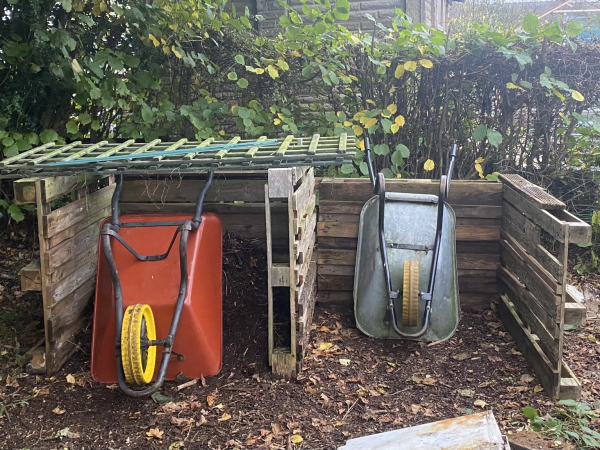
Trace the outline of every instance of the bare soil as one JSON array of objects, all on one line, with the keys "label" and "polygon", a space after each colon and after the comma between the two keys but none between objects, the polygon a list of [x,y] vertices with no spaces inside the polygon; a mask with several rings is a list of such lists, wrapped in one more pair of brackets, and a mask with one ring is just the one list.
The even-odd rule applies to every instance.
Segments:
[{"label": "bare soil", "polygon": [[[286,381],[273,378],[267,362],[266,315],[266,269],[264,252],[253,242],[227,236],[224,247],[224,353],[222,373],[177,392],[186,379],[165,383],[160,398],[137,400],[126,397],[113,385],[105,385],[92,381],[89,371],[91,326],[86,327],[79,340],[79,349],[60,373],[52,377],[28,375],[21,370],[20,355],[43,334],[40,294],[19,292],[17,270],[29,261],[25,244],[0,243],[0,334],[0,448],[83,449],[95,448],[310,449],[336,449],[350,438],[491,409],[504,432],[514,433],[524,429],[523,406],[532,405],[543,413],[554,408],[529,366],[491,308],[483,313],[464,313],[455,336],[446,343],[421,343],[369,339],[356,329],[351,309],[316,308],[309,351],[297,380]],[[598,378],[600,363],[600,321],[591,321],[586,328],[565,333],[565,359],[583,383],[585,402],[600,401]]]}]

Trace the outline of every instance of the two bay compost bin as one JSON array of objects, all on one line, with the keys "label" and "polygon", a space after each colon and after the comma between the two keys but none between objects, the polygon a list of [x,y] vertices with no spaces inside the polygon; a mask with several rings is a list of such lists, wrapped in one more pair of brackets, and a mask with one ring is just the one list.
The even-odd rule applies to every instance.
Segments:
[{"label": "two bay compost bin", "polygon": [[[215,171],[211,188],[205,194],[203,211],[218,214],[224,231],[262,240],[267,251],[268,275],[268,357],[274,373],[291,378],[297,373],[308,342],[316,296],[323,307],[332,305],[352,307],[354,278],[360,211],[374,193],[368,179],[315,179],[313,166],[349,163],[355,151],[354,137],[344,135],[333,138],[315,136],[306,138],[287,137],[268,148],[254,142],[243,148],[244,140],[164,143],[157,140],[150,143],[90,144],[73,143],[66,146],[48,144],[0,162],[0,177],[20,178],[14,183],[16,202],[37,205],[41,259],[21,270],[23,289],[42,291],[45,322],[45,345],[34,354],[30,366],[34,372],[56,373],[76,348],[76,337],[84,321],[84,310],[93,297],[97,267],[100,223],[110,216],[115,174],[125,176],[119,205],[121,214],[160,213],[194,215],[196,199],[206,180],[207,170]],[[483,309],[496,299],[500,318],[517,343],[551,398],[577,398],[582,387],[562,358],[563,324],[574,318],[566,288],[568,243],[590,243],[591,228],[565,210],[565,205],[536,186],[515,175],[505,175],[497,182],[452,180],[448,202],[456,214],[456,242],[458,277],[461,308]],[[386,180],[387,192],[437,195],[440,181],[422,180]],[[279,300],[283,290],[290,321],[284,330],[274,330],[273,303]],[[123,158],[76,165],[73,161],[123,155]],[[178,151],[207,146],[204,153]],[[273,338],[284,331],[285,343]],[[208,150],[215,144],[219,150]]]}]

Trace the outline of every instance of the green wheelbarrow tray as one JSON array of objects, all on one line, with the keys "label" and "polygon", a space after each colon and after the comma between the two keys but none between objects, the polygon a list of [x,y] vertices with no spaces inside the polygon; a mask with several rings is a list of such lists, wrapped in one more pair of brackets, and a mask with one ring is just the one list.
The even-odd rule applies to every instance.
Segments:
[{"label": "green wheelbarrow tray", "polygon": [[[393,300],[396,311],[402,313],[402,298],[404,265],[407,260],[418,260],[419,271],[418,278],[419,292],[427,292],[434,254],[433,250],[436,233],[438,210],[438,197],[432,195],[385,193],[384,224],[387,257],[393,291],[399,291],[398,298]],[[379,212],[380,196],[374,196],[364,204],[360,217],[354,288],[354,304],[357,327],[368,336],[379,338],[400,339],[387,318],[389,300],[379,240]],[[429,341],[445,341],[453,335],[459,323],[459,301],[456,260],[455,233],[455,214],[451,207],[445,203],[435,284],[431,301],[430,322],[426,332],[414,340]],[[418,324],[413,327],[397,324],[404,333],[416,333],[422,328],[426,301],[418,300]],[[420,251],[403,247],[421,247]]]}]

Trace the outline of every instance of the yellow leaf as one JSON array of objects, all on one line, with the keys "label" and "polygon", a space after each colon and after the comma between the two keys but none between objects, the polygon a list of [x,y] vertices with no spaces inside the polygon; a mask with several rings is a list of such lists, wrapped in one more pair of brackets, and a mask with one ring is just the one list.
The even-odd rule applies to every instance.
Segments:
[{"label": "yellow leaf", "polygon": [[340,358],[339,360],[340,364],[346,366],[350,365],[351,361],[350,359]]},{"label": "yellow leaf", "polygon": [[433,160],[429,159],[424,163],[423,169],[424,168],[425,171],[430,171],[434,169],[435,168],[435,164]]},{"label": "yellow leaf", "polygon": [[397,173],[396,176],[397,178],[401,178],[402,177],[401,173]]},{"label": "yellow leaf", "polygon": [[225,131],[224,130],[220,130],[219,133],[219,135],[224,136],[225,135]]},{"label": "yellow leaf", "polygon": [[162,40],[160,40],[163,45],[167,45],[167,41],[163,38],[160,39]]},{"label": "yellow leaf", "polygon": [[433,64],[431,60],[427,59],[422,59],[420,60],[419,61],[420,65],[426,68],[432,68],[433,66]]},{"label": "yellow leaf", "polygon": [[353,125],[352,128],[355,134],[355,136],[359,136],[363,134],[363,129],[361,126],[357,125]]},{"label": "yellow leaf", "polygon": [[368,128],[376,124],[377,124],[378,120],[377,118],[370,118],[366,120],[364,124],[365,128]]},{"label": "yellow leaf", "polygon": [[381,62],[385,65],[385,66],[389,68],[391,66],[391,62],[389,60],[385,60]]},{"label": "yellow leaf", "polygon": [[292,435],[290,439],[292,443],[297,444],[301,443],[303,440],[302,436],[298,435]]},{"label": "yellow leaf", "polygon": [[161,44],[160,43],[152,34],[149,34],[148,37],[151,40],[155,47],[157,47]]},{"label": "yellow leaf", "polygon": [[384,109],[381,113],[381,116],[385,118],[387,118],[391,117],[391,113],[389,113],[389,114],[385,112],[385,111]]},{"label": "yellow leaf", "polygon": [[272,65],[269,65],[267,68],[268,74],[274,79],[280,76],[279,75],[277,68]]},{"label": "yellow leaf", "polygon": [[369,99],[367,99],[366,102],[373,105],[377,105],[376,104],[373,100]]},{"label": "yellow leaf", "polygon": [[376,70],[377,73],[380,74],[385,74],[386,72],[386,67],[380,66],[378,66]]},{"label": "yellow leaf", "polygon": [[356,121],[360,120],[364,115],[365,114],[365,110],[363,110],[358,112],[353,116],[353,120]]},{"label": "yellow leaf", "polygon": [[275,120],[274,118],[274,123],[275,125],[279,125],[281,122],[281,120],[277,118]]},{"label": "yellow leaf", "polygon": [[301,57],[301,54],[297,51],[293,51],[289,53],[291,54],[291,55],[295,57]]},{"label": "yellow leaf", "polygon": [[483,178],[483,170],[481,164],[477,163],[476,165],[475,163],[475,168],[478,173],[480,178]]},{"label": "yellow leaf", "polygon": [[254,73],[258,74],[262,74],[264,73],[264,69],[262,68],[257,68],[259,67],[255,68],[254,69]]},{"label": "yellow leaf", "polygon": [[397,133],[399,130],[400,126],[395,123],[391,125],[391,130],[393,134]]},{"label": "yellow leaf", "polygon": [[159,430],[159,428],[151,428],[146,434],[148,436],[148,440],[149,439],[153,438],[162,439],[164,432]]},{"label": "yellow leaf", "polygon": [[395,114],[397,111],[397,105],[395,104],[389,104],[386,109],[390,111],[392,113],[390,114]]},{"label": "yellow leaf", "polygon": [[572,98],[578,101],[584,101],[584,96],[579,92],[575,90],[574,89],[571,93]]},{"label": "yellow leaf", "polygon": [[67,383],[71,384],[75,384],[76,381],[74,376],[70,374],[68,374],[66,378]]},{"label": "yellow leaf", "polygon": [[404,126],[405,122],[404,116],[400,115],[395,118],[395,124],[396,124],[400,127]]},{"label": "yellow leaf", "polygon": [[425,47],[423,46],[418,46],[419,53],[420,52],[423,56],[424,52]]},{"label": "yellow leaf", "polygon": [[165,44],[162,48],[164,53],[166,54],[170,54],[171,53],[171,49],[167,46]]},{"label": "yellow leaf", "polygon": [[393,94],[396,90],[396,87],[394,86],[389,90],[389,94]]},{"label": "yellow leaf", "polygon": [[352,126],[352,122],[346,121],[344,121],[343,124],[345,127],[349,127]]},{"label": "yellow leaf", "polygon": [[483,162],[484,160],[484,158],[482,157],[478,157],[474,162],[476,163],[474,164],[479,164]]},{"label": "yellow leaf", "polygon": [[540,392],[544,390],[542,386],[540,385],[536,385],[533,389],[535,393],[536,393]]},{"label": "yellow leaf", "polygon": [[171,48],[173,52],[177,58],[181,59],[182,57],[181,53],[176,50],[175,46],[172,46]]},{"label": "yellow leaf", "polygon": [[394,75],[396,78],[400,78],[404,74],[405,70],[404,66],[402,65],[398,65],[395,70]]},{"label": "yellow leaf", "polygon": [[319,346],[319,350],[326,350],[332,347],[333,345],[332,343],[328,342],[321,342]]},{"label": "yellow leaf", "polygon": [[565,98],[562,94],[562,93],[555,88],[553,88],[552,91],[562,102],[563,100],[564,102]]},{"label": "yellow leaf", "polygon": [[358,143],[359,145],[359,149],[363,151],[365,151],[365,144],[364,140],[360,140]]},{"label": "yellow leaf", "polygon": [[226,421],[231,419],[231,415],[225,413],[217,420],[220,422]]},{"label": "yellow leaf", "polygon": [[408,61],[404,63],[404,69],[408,71],[415,71],[417,68],[417,62],[415,61]]}]

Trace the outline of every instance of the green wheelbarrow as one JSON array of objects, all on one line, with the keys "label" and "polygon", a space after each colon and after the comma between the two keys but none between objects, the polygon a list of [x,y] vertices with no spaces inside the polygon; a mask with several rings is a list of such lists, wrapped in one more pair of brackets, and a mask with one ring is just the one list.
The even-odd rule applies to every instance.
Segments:
[{"label": "green wheelbarrow", "polygon": [[456,152],[456,144],[452,149],[448,174],[441,177],[438,197],[433,195],[398,193],[386,193],[383,173],[374,174],[371,159],[369,140],[365,138],[365,149],[370,178],[375,194],[363,207],[360,218],[354,288],[354,307],[357,326],[364,334],[377,338],[404,339],[427,341],[445,341],[453,335],[458,325],[460,315],[455,240],[455,215],[451,207],[446,203]]}]

